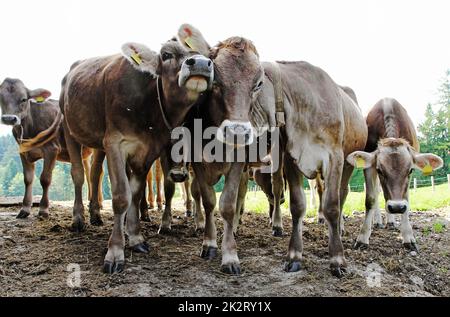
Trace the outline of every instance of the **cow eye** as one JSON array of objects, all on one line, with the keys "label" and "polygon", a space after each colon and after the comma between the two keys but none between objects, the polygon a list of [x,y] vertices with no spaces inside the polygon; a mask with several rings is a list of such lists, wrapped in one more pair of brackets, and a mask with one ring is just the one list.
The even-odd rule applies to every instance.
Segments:
[{"label": "cow eye", "polygon": [[21,103],[24,103],[28,101],[28,99],[27,98],[23,98],[22,100],[21,98]]},{"label": "cow eye", "polygon": [[173,54],[165,52],[163,53],[162,54],[162,60],[165,61],[166,61],[173,58]]}]

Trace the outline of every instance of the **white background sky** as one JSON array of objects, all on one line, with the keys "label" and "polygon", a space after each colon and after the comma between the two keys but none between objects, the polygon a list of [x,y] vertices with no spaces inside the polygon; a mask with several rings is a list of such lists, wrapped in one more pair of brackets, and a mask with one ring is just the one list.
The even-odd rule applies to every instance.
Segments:
[{"label": "white background sky", "polygon": [[[405,106],[416,124],[421,123],[426,104],[436,99],[436,89],[446,69],[450,67],[450,0],[403,1],[397,0],[347,0],[317,1],[279,0],[263,1],[259,0],[185,1],[172,0],[146,1],[139,0],[119,1],[82,0],[70,1],[41,0],[37,1],[15,0],[1,2],[0,29],[0,81],[6,77],[21,78],[29,88],[46,88],[52,91],[53,97],[59,98],[61,80],[73,62],[80,59],[117,53],[124,42],[132,41],[141,42],[158,52],[162,43],[175,34],[180,24],[185,22],[192,23],[200,29],[211,44],[235,35],[243,36],[252,40],[258,49],[263,61],[282,60],[304,60],[319,66],[329,73],[337,83],[350,86],[355,90],[365,114],[382,97],[395,97]],[[0,134],[10,133],[10,127],[0,126]]]}]

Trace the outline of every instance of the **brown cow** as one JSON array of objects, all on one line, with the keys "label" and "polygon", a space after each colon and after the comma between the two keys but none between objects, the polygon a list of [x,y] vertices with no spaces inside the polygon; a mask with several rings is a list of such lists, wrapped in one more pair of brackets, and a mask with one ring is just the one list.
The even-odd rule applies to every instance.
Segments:
[{"label": "brown cow", "polygon": [[[324,71],[305,62],[296,62],[260,63],[254,45],[247,40],[240,38],[232,38],[211,49],[210,57],[214,60],[217,83],[213,89],[207,109],[210,123],[219,126],[217,137],[221,142],[228,133],[232,137],[238,136],[237,146],[251,143],[255,135],[249,122],[249,114],[257,107],[261,108],[269,118],[275,113],[275,86],[267,76],[268,69],[272,74],[278,73],[281,78],[285,123],[280,132],[282,136],[281,151],[290,191],[290,204],[293,226],[285,270],[291,272],[300,270],[303,250],[302,237],[302,221],[306,208],[302,182],[303,175],[310,179],[314,179],[320,174],[324,178],[323,209],[329,228],[329,254],[331,258],[331,270],[334,275],[341,276],[346,266],[343,247],[340,234],[340,218],[348,190],[347,186],[354,168],[345,161],[345,157],[356,150],[364,149],[367,138],[367,127],[358,105]],[[222,270],[228,273],[239,273],[240,268],[232,226],[241,179],[245,164],[234,162],[221,171],[226,175],[226,182],[220,201],[220,211],[224,219],[224,237],[222,243]],[[195,172],[201,192],[206,214],[206,223],[204,245],[205,255],[211,249],[217,248],[215,227],[211,217],[215,204],[215,196],[212,186],[217,180],[221,168],[215,163],[208,164],[193,164]],[[209,47],[197,30],[186,32],[184,25],[180,31],[179,38],[191,36],[188,46],[194,43],[202,42],[204,47]],[[197,37],[194,42],[192,36]]]},{"label": "brown cow", "polygon": [[[48,99],[51,94],[48,90],[43,89],[29,90],[21,80],[6,78],[0,86],[0,104],[2,112],[1,122],[12,127],[13,136],[19,145],[19,152],[23,168],[25,191],[22,208],[17,218],[25,218],[30,215],[32,204],[32,185],[34,177],[35,163],[40,159],[44,159],[44,166],[40,178],[43,193],[39,208],[39,217],[48,218],[49,200],[48,193],[56,160],[69,163],[69,156],[65,145],[63,129],[61,124],[63,117],[59,109],[58,101]],[[90,151],[85,149],[83,156],[83,162],[88,168]]]},{"label": "brown cow", "polygon": [[124,224],[125,216],[127,217],[126,226],[130,247],[137,252],[148,252],[149,248],[141,234],[138,214],[147,175],[150,167],[170,141],[172,128],[181,124],[189,110],[197,103],[199,96],[213,84],[213,66],[211,61],[195,52],[186,49],[175,41],[169,41],[163,45],[159,54],[142,45],[134,43],[125,44],[122,48],[123,55],[89,59],[75,64],[63,81],[60,106],[65,116],[66,141],[72,164],[72,174],[76,192],[74,208],[74,227],[82,230],[84,226],[83,206],[81,200],[81,191],[83,184],[83,169],[80,158],[80,144],[105,151],[111,183],[114,217],[114,225],[104,263],[104,271],[108,273],[123,271],[125,261],[124,250],[125,245]]},{"label": "brown cow", "polygon": [[[406,111],[396,99],[386,98],[379,101],[371,110],[366,119],[369,133],[365,152],[358,151],[348,156],[347,161],[352,165],[364,168],[366,184],[366,216],[355,246],[357,248],[364,248],[368,246],[371,233],[373,216],[380,213],[378,200],[379,192],[378,179],[380,180],[386,203],[386,210],[388,217],[388,226],[394,227],[393,215],[401,213],[401,232],[404,246],[411,250],[417,250],[416,244],[409,218],[409,185],[410,175],[414,169],[421,170],[428,174],[444,165],[442,159],[432,154],[420,154],[418,142],[414,126]],[[381,216],[376,216],[376,223],[381,226]]]}]

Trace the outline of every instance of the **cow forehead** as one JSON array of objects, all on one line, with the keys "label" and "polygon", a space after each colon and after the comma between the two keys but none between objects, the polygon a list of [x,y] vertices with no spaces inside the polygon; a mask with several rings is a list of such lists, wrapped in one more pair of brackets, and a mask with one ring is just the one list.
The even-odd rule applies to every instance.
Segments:
[{"label": "cow forehead", "polygon": [[384,165],[388,164],[390,165],[394,165],[398,167],[412,162],[411,153],[406,145],[402,145],[400,146],[379,146],[378,162]]},{"label": "cow forehead", "polygon": [[168,51],[174,54],[181,55],[186,55],[190,52],[184,48],[179,42],[175,41],[169,41],[162,46],[161,51]]},{"label": "cow forehead", "polygon": [[27,91],[25,86],[24,86],[23,82],[17,79],[14,79],[6,78],[0,86],[0,94],[3,95],[7,94],[8,95],[21,95],[26,94]]}]

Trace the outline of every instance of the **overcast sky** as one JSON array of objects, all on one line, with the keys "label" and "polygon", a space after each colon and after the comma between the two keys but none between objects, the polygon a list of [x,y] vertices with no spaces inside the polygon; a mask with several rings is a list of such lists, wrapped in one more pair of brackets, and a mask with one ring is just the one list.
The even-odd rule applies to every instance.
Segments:
[{"label": "overcast sky", "polygon": [[[46,88],[52,91],[53,97],[59,98],[61,80],[73,62],[79,59],[118,53],[122,44],[129,41],[141,42],[158,51],[162,43],[175,34],[180,23],[192,23],[200,29],[210,43],[214,44],[231,36],[243,36],[254,41],[263,61],[282,60],[304,60],[323,68],[338,84],[351,86],[355,90],[365,114],[382,97],[395,97],[405,106],[416,124],[421,122],[426,104],[436,99],[435,93],[439,80],[450,66],[450,0],[407,1],[393,0],[349,0],[313,1],[273,0],[269,1],[253,0],[191,1],[91,0],[64,1],[46,0],[35,1],[16,0],[1,2],[0,33],[0,82],[6,77],[21,78],[29,88]],[[10,133],[10,128],[1,125],[0,134]]]}]

